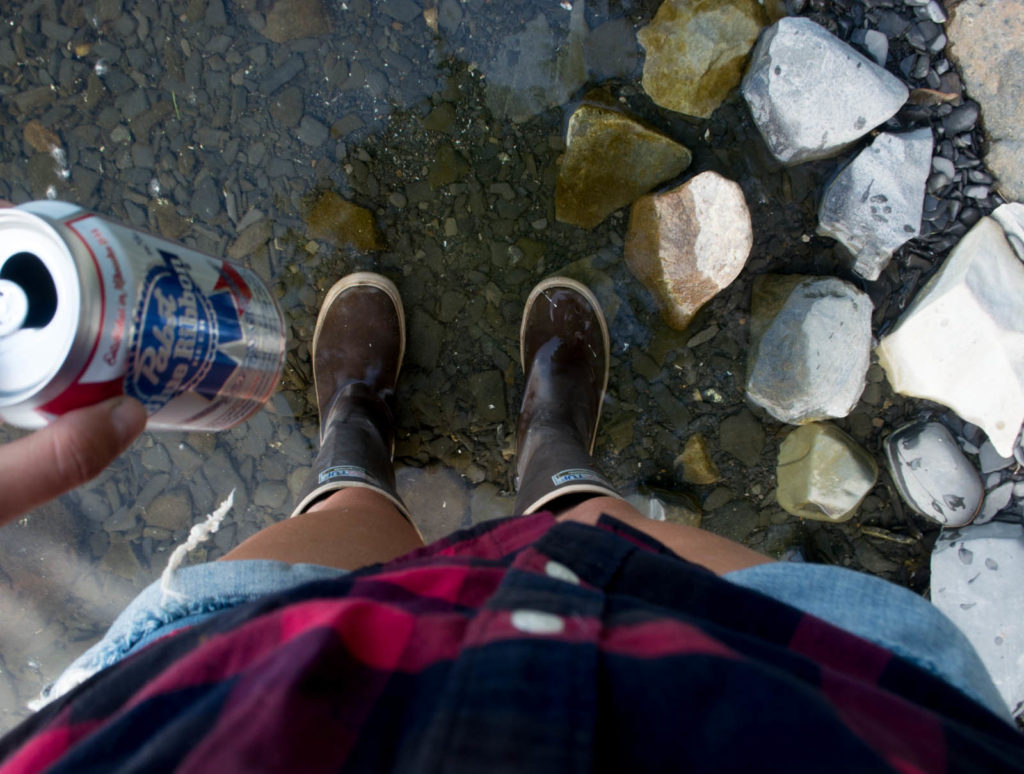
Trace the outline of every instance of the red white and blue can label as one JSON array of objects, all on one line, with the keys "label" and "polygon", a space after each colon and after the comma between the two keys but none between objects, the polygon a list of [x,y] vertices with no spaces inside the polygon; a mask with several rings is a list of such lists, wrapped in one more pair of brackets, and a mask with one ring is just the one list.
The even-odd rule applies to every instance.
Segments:
[{"label": "red white and blue can label", "polygon": [[268,399],[279,377],[283,348],[282,323],[277,307],[262,283],[244,268],[183,248],[132,234],[132,251],[150,255],[149,267],[141,279],[126,354],[124,393],[143,402],[151,416],[150,426],[225,428],[240,422]]}]

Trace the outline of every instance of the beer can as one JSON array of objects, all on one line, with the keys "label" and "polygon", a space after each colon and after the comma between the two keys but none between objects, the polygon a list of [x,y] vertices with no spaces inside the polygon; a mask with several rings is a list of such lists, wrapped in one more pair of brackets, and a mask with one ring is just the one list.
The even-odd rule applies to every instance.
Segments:
[{"label": "beer can", "polygon": [[278,304],[259,277],[244,267],[130,228],[70,203],[42,200],[0,210],[0,419],[25,428],[39,428],[67,411],[125,393],[143,402],[149,415],[148,428],[211,431],[227,429],[249,418],[269,400],[281,376],[286,344],[284,321]]}]

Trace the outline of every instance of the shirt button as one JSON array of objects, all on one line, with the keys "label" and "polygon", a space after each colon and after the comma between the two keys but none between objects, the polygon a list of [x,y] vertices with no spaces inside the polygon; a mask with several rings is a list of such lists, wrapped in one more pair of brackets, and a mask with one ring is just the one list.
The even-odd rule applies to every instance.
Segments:
[{"label": "shirt button", "polygon": [[565,621],[561,616],[541,611],[520,609],[513,612],[511,616],[511,623],[514,628],[524,633],[542,635],[554,635],[562,633],[565,628]]},{"label": "shirt button", "polygon": [[550,577],[558,579],[576,585],[580,585],[581,581],[578,575],[568,567],[561,563],[552,560],[548,560],[545,566],[545,573]]}]

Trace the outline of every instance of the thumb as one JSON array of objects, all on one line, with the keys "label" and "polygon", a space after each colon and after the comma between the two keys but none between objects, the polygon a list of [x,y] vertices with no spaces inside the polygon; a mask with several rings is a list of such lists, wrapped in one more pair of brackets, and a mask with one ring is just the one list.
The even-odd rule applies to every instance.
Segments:
[{"label": "thumb", "polygon": [[0,447],[0,492],[5,492],[0,506],[0,525],[88,481],[97,475],[130,445],[146,426],[146,413],[141,403],[128,397],[119,397],[67,413],[48,426],[18,440]]}]

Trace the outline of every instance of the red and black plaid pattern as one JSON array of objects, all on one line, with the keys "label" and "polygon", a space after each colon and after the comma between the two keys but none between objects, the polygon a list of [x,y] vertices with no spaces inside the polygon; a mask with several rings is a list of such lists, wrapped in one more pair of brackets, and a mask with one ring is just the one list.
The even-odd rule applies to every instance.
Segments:
[{"label": "red and black plaid pattern", "polygon": [[98,675],[3,739],[1,772],[228,771],[650,771],[1024,771],[1024,743],[1015,730],[931,674],[863,640],[759,594],[731,585],[611,518],[591,528],[539,515],[496,522],[451,537],[393,562],[261,600],[164,638]]}]

